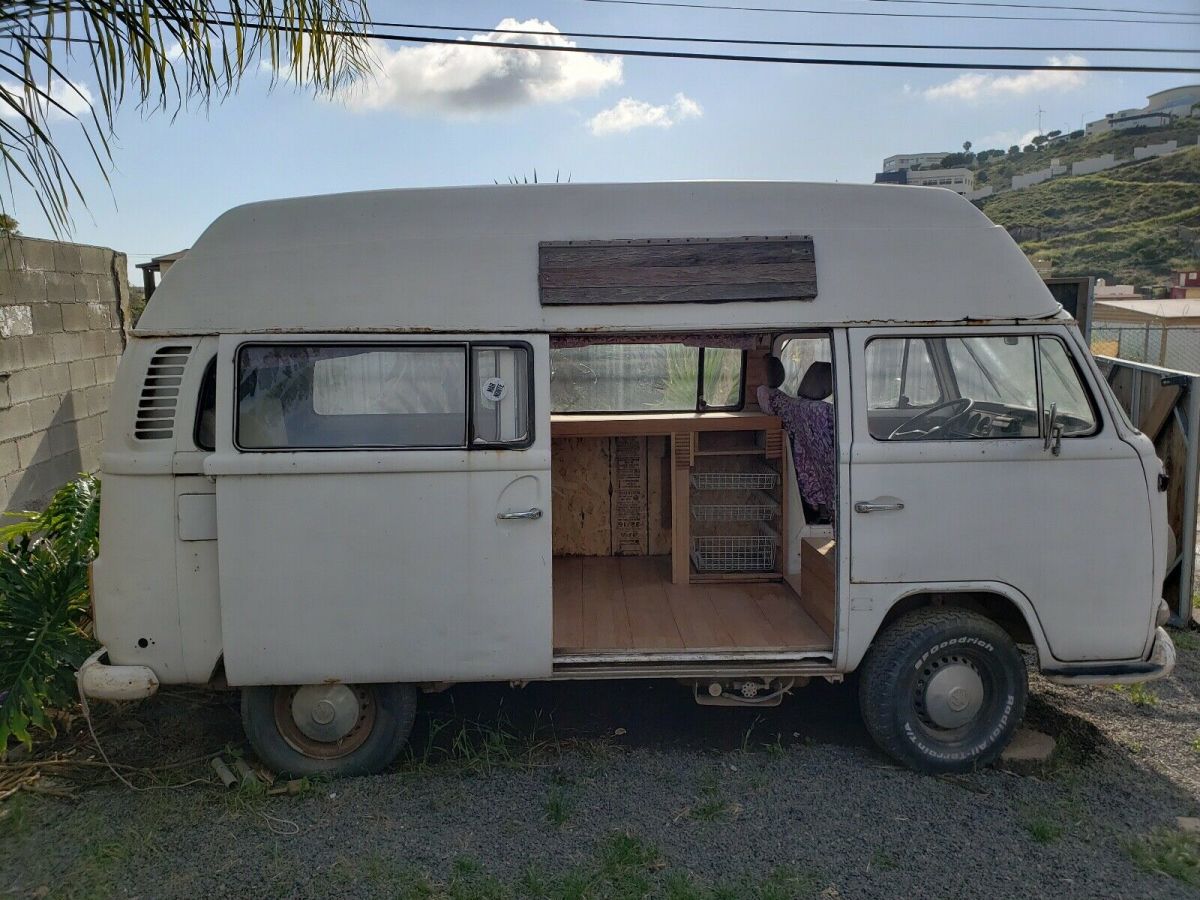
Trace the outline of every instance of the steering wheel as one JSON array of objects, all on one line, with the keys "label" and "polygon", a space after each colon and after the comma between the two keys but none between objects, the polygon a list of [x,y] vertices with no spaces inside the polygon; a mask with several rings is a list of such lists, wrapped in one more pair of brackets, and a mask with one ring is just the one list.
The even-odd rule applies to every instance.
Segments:
[{"label": "steering wheel", "polygon": [[[897,426],[890,434],[888,439],[895,439],[909,437],[916,435],[926,437],[934,433],[945,429],[954,421],[965,415],[974,406],[974,401],[969,398],[961,397],[936,404],[924,410],[913,417]],[[918,426],[925,420],[931,417],[936,413],[948,409],[953,410],[943,422],[926,429]]]}]

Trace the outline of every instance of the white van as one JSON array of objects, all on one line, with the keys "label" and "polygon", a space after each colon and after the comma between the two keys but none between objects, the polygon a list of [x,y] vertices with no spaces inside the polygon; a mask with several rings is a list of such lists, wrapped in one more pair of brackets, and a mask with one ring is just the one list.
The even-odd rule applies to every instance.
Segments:
[{"label": "white van", "polygon": [[223,214],[163,280],[132,336],[115,386],[103,455],[102,550],[93,570],[96,632],[104,647],[80,673],[91,697],[129,700],[176,682],[239,687],[248,739],[265,763],[292,774],[376,772],[391,763],[410,731],[419,694],[465,681],[675,678],[705,704],[772,704],[816,676],[836,681],[858,670],[863,717],[884,751],[920,771],[959,772],[992,762],[1016,729],[1026,702],[1026,644],[1044,675],[1063,683],[1138,682],[1167,676],[1175,663],[1161,592],[1169,545],[1163,469],[1150,442],[1125,418],[1076,329],[1007,234],[955,193],[937,189],[780,183],[674,183],[397,190],[258,203]]}]

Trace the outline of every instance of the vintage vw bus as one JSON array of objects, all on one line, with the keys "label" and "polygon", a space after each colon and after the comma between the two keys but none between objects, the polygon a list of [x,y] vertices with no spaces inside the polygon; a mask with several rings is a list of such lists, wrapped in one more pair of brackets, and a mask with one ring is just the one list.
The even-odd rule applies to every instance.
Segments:
[{"label": "vintage vw bus", "polygon": [[993,761],[1020,722],[1026,699],[1026,644],[1043,673],[1059,682],[1138,682],[1167,676],[1175,660],[1160,596],[1169,544],[1161,466],[1150,443],[1124,417],[1077,331],[1007,234],[959,196],[941,189],[777,183],[675,183],[396,190],[257,203],[224,213],[165,278],[133,333],[115,387],[103,454],[102,551],[94,566],[96,632],[105,647],[80,672],[84,691],[100,699],[148,696],[162,683],[210,684],[240,688],[246,733],[264,762],[290,773],[363,773],[387,767],[407,738],[420,693],[464,682],[665,677],[686,683],[702,704],[770,704],[817,676],[835,681],[859,669],[862,716],[885,752],[924,772],[959,772]]}]

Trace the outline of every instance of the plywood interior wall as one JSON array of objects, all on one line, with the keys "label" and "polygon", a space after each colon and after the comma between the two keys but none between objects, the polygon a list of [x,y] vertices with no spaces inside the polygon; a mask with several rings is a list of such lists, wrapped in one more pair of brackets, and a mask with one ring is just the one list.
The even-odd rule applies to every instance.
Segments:
[{"label": "plywood interior wall", "polygon": [[552,440],[553,526],[553,551],[556,556],[664,555],[670,552],[670,477],[666,437],[556,438]]}]

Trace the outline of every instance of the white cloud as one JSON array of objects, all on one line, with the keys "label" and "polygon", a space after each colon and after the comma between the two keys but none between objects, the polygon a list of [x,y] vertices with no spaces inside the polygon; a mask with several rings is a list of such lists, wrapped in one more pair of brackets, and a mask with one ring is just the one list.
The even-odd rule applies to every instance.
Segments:
[{"label": "white cloud", "polygon": [[[49,94],[54,103],[37,96],[33,97],[33,102],[42,108],[43,115],[51,121],[63,120],[89,112],[93,104],[93,97],[84,83],[69,82],[55,78],[50,83]],[[8,81],[0,83],[0,92],[23,108],[27,101],[21,85]],[[18,119],[18,115],[6,98],[0,101],[0,118],[11,120]],[[39,87],[44,88],[44,84],[39,83]]]},{"label": "white cloud", "polygon": [[[381,42],[369,42],[376,64],[375,74],[343,91],[340,98],[352,109],[359,111],[390,109],[466,116],[527,105],[564,101],[594,94],[609,86],[622,83],[622,60],[589,53],[548,52],[457,46],[453,44],[392,48]],[[525,21],[505,17],[496,27],[539,32],[527,35],[492,32],[472,35],[471,40],[496,44],[519,43],[551,47],[570,47],[576,44],[562,37],[553,25],[535,18]]]},{"label": "white cloud", "polygon": [[1078,71],[1064,71],[1059,67],[1087,65],[1087,59],[1076,54],[1063,57],[1050,56],[1047,60],[1049,68],[1008,75],[995,75],[972,72],[961,75],[947,82],[924,89],[921,94],[927,99],[973,101],[990,98],[1020,96],[1037,93],[1070,91],[1082,87],[1087,81],[1089,73]]},{"label": "white cloud", "polygon": [[627,97],[622,99],[615,105],[598,113],[586,122],[589,129],[595,136],[629,132],[638,128],[647,127],[669,128],[681,121],[702,116],[704,111],[697,102],[678,92],[670,104],[657,105]]}]

